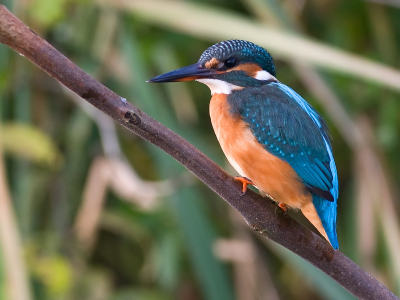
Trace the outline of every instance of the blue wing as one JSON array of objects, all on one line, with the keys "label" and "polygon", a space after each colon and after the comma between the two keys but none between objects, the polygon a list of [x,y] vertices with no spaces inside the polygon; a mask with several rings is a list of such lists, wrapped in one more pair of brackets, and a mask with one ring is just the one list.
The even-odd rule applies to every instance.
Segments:
[{"label": "blue wing", "polygon": [[332,153],[327,126],[319,115],[301,96],[285,85],[273,82],[260,87],[242,90],[249,94],[234,97],[230,97],[231,107],[243,117],[244,121],[248,123],[258,141],[271,153],[289,163],[299,176],[304,184],[313,194],[313,202],[333,247],[338,248],[336,233],[336,210],[338,194],[338,181],[336,168]]}]

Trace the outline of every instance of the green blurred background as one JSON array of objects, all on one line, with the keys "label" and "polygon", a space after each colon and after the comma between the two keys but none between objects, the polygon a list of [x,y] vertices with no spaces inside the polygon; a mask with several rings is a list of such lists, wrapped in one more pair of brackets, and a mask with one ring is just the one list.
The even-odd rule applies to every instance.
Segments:
[{"label": "green blurred background", "polygon": [[[241,299],[354,299],[351,295],[320,271],[293,254],[253,232],[228,205],[167,155],[119,126],[67,90],[33,64],[5,46],[0,44],[0,137],[3,161],[0,167],[0,196],[0,299],[91,299],[96,300]],[[144,81],[158,74],[196,62],[203,51],[216,42],[231,38],[247,39],[269,49],[275,58],[278,79],[296,90],[323,115],[331,129],[340,185],[338,216],[339,249],[399,296],[400,292],[400,252],[399,214],[400,142],[399,138],[400,78],[400,1],[294,0],[211,0],[192,1],[134,0],[0,0],[3,4],[36,32],[96,79],[188,140],[229,172],[235,174],[222,153],[212,130],[208,115],[209,89],[200,83],[189,83],[154,85]],[[305,226],[312,228],[298,212],[289,213]]]}]

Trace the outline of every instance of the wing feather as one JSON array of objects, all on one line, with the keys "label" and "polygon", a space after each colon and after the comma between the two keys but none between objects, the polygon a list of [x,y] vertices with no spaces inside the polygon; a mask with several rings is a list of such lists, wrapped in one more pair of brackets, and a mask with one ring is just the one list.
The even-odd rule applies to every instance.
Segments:
[{"label": "wing feather", "polygon": [[256,139],[270,152],[290,164],[297,173],[303,182],[312,192],[326,200],[333,201],[337,199],[338,189],[336,169],[331,152],[327,126],[315,110],[302,98],[288,87],[280,83],[271,83],[260,87],[250,89],[246,89],[248,94],[244,97],[234,96],[230,98],[232,109],[239,113],[249,125]]}]

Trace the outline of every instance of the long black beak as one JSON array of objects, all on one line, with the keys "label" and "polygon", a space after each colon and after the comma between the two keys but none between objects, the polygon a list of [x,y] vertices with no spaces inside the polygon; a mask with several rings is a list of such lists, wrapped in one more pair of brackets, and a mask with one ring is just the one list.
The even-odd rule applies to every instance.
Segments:
[{"label": "long black beak", "polygon": [[213,75],[218,74],[218,71],[211,69],[204,68],[198,63],[192,65],[175,70],[158,76],[151,79],[146,82],[152,82],[156,83],[165,82],[188,81],[204,78],[211,78]]}]

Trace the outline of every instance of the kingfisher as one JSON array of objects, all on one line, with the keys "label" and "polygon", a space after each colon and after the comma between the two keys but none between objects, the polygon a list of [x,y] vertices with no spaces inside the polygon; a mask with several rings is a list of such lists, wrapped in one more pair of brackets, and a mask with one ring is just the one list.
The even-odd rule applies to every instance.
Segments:
[{"label": "kingfisher", "polygon": [[336,225],[338,190],[338,178],[327,124],[311,105],[291,88],[277,80],[273,59],[269,52],[260,46],[244,40],[228,40],[216,44],[205,50],[197,63],[152,78],[148,82],[160,82],[197,81],[207,85],[211,89],[210,115],[213,128],[222,149],[229,162],[241,177],[234,177],[243,184],[242,193],[245,193],[249,184],[254,185],[262,195],[268,197],[277,203],[286,212],[288,208],[300,209],[303,214],[336,250],[339,246],[336,231]]}]

